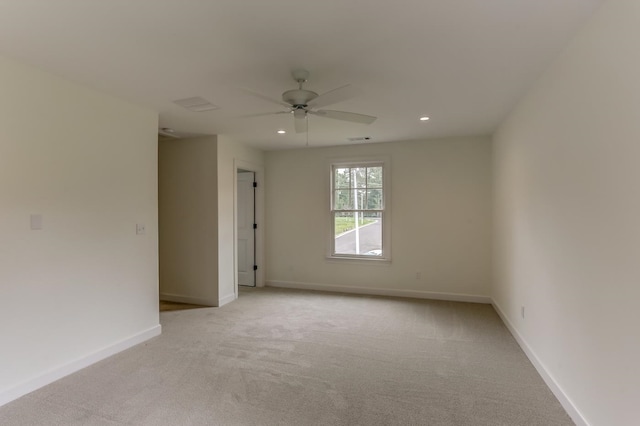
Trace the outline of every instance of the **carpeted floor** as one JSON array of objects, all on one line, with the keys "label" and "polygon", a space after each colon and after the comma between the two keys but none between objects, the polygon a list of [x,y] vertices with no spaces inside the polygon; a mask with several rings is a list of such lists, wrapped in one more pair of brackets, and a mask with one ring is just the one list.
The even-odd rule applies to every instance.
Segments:
[{"label": "carpeted floor", "polygon": [[386,425],[569,425],[573,424],[489,305],[332,294],[279,289],[245,289],[238,300],[223,307],[161,313],[163,335],[83,370],[0,408],[0,425],[24,425]]}]

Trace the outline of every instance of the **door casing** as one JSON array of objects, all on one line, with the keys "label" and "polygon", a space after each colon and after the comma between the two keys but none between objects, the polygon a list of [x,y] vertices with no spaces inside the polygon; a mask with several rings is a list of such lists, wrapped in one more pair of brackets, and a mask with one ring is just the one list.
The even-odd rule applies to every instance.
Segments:
[{"label": "door casing", "polygon": [[257,184],[255,191],[255,223],[258,225],[255,233],[255,263],[258,268],[255,275],[255,283],[256,287],[263,287],[265,284],[265,277],[264,240],[265,231],[264,226],[264,193],[264,166],[239,159],[234,159],[233,176],[234,188],[233,187],[234,200],[234,246],[233,250],[234,256],[234,284],[236,298],[238,294],[238,262],[237,239],[238,235],[237,224],[237,198],[238,200],[237,175],[238,171],[250,171],[255,173],[255,180]]}]

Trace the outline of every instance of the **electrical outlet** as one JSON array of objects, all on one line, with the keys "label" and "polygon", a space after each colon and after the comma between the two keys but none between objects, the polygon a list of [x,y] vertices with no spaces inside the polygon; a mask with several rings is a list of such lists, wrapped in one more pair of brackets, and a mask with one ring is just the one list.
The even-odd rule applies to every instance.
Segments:
[{"label": "electrical outlet", "polygon": [[421,278],[421,272],[416,272],[416,280],[420,280]]},{"label": "electrical outlet", "polygon": [[146,231],[145,225],[143,224],[136,224],[136,234],[139,235],[145,235]]}]

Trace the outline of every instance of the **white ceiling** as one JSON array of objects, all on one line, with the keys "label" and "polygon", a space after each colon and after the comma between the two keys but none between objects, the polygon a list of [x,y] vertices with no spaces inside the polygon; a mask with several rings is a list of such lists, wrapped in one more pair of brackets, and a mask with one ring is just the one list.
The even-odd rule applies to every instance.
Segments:
[{"label": "white ceiling", "polygon": [[[289,73],[295,68],[305,68],[312,73],[306,87],[319,93],[350,83],[362,92],[359,96],[326,108],[378,116],[378,121],[368,126],[312,116],[309,120],[309,142],[311,146],[347,144],[350,137],[370,136],[374,142],[490,134],[555,56],[601,0],[314,0],[1,0],[0,5],[0,53],[15,58],[160,112],[160,126],[198,134],[223,134],[263,150],[305,146],[305,135],[293,132],[293,117],[286,115],[247,118],[242,115],[281,110],[278,106],[242,92],[244,87],[279,100],[281,93],[296,86]],[[221,108],[206,112],[189,112],[171,101],[195,96],[203,97]],[[422,114],[432,118],[426,122],[417,121]],[[281,127],[289,132],[283,136],[275,133]]]}]

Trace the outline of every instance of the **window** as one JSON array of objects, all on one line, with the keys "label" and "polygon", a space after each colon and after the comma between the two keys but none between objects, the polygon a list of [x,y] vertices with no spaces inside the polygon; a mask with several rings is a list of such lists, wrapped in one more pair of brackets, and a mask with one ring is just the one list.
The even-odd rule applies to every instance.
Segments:
[{"label": "window", "polygon": [[390,256],[388,244],[387,215],[385,201],[388,189],[385,161],[376,161],[345,163],[334,163],[331,167],[331,252],[330,257],[337,258],[350,258],[378,260],[388,260]]}]

